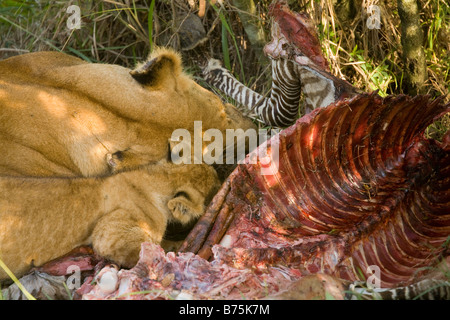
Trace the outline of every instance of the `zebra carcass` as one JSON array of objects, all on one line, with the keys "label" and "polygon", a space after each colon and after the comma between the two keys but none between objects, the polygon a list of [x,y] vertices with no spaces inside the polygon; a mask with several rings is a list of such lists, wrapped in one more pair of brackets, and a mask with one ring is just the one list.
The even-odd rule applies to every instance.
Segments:
[{"label": "zebra carcass", "polygon": [[165,253],[158,246],[143,244],[140,262],[131,270],[114,271],[117,281],[106,290],[96,286],[82,296],[86,299],[187,299],[252,299],[294,297],[303,279],[324,274],[334,280],[320,280],[328,283],[341,278],[341,291],[351,283],[370,280],[372,287],[383,298],[450,298],[450,284],[443,273],[435,268],[449,257],[448,246],[450,231],[450,131],[441,143],[423,138],[424,129],[437,117],[450,111],[450,104],[444,104],[440,98],[432,101],[426,96],[411,98],[407,96],[381,98],[375,94],[364,94],[314,111],[268,141],[266,146],[269,156],[275,147],[279,149],[279,158],[268,163],[261,159],[254,163],[249,162],[260,150],[251,152],[224,184],[201,219],[190,233],[177,253]]},{"label": "zebra carcass", "polygon": [[[207,209],[205,214],[194,227],[178,251],[165,253],[159,246],[143,243],[139,263],[129,270],[108,266],[87,276],[74,296],[86,299],[237,299],[291,298],[300,290],[299,284],[313,276],[339,279],[340,293],[352,283],[372,279],[371,285],[390,297],[450,298],[449,280],[436,267],[449,259],[448,248],[450,229],[450,131],[441,143],[423,138],[423,131],[434,119],[450,111],[450,104],[444,104],[440,98],[432,101],[424,95],[413,98],[406,96],[381,98],[375,94],[362,94],[348,100],[315,110],[250,153],[225,182]],[[261,149],[265,149],[270,161],[259,157]],[[59,262],[53,262],[52,266],[39,271],[55,269]],[[279,158],[272,157],[277,147]]]},{"label": "zebra carcass", "polygon": [[[437,117],[450,110],[450,104],[443,104],[439,98],[432,102],[425,95],[412,98],[404,96],[381,98],[374,94],[363,94],[312,112],[268,142],[267,149],[278,148],[280,157],[268,165],[261,162],[239,165],[219,192],[205,215],[193,229],[180,250],[195,252],[207,259],[211,257],[241,267],[279,263],[295,267],[306,273],[322,272],[350,280],[358,280],[360,273],[370,277],[373,265],[381,271],[380,284],[385,287],[411,283],[425,271],[420,269],[431,265],[445,252],[450,233],[449,183],[450,157],[450,131],[442,143],[422,138],[425,128]],[[253,159],[250,153],[246,159]]]},{"label": "zebra carcass", "polygon": [[218,60],[211,58],[203,72],[205,80],[210,84],[249,109],[254,111],[265,124],[281,127],[292,125],[299,116],[299,104],[302,91],[304,95],[304,112],[308,113],[317,108],[325,107],[334,102],[352,97],[361,92],[346,81],[338,78],[330,73],[328,63],[323,55],[313,22],[306,14],[292,12],[284,1],[279,1],[270,6],[270,14],[273,18],[272,31],[271,29],[272,39],[264,48],[264,53],[271,58],[272,76],[272,87],[268,97],[262,95],[250,89],[236,79],[227,69],[223,68]]},{"label": "zebra carcass", "polygon": [[[339,281],[334,287],[342,291],[361,281],[374,280],[372,284],[384,298],[450,298],[448,278],[436,268],[441,265],[447,267],[450,224],[449,206],[450,132],[441,143],[423,138],[423,131],[434,119],[450,110],[440,99],[431,102],[428,97],[411,98],[406,96],[381,98],[375,94],[354,95],[346,101],[339,99],[327,107],[315,110],[250,154],[229,177],[210,205],[205,216],[198,222],[178,252],[165,253],[159,246],[143,243],[140,261],[130,271],[108,266],[89,278],[77,292],[77,296],[87,299],[233,299],[293,298],[301,289],[300,284],[314,276],[321,281]],[[279,150],[279,161],[250,163],[250,159],[263,148],[270,152],[275,145]],[[268,110],[276,104],[266,102]],[[292,64],[287,59],[275,61]]]}]

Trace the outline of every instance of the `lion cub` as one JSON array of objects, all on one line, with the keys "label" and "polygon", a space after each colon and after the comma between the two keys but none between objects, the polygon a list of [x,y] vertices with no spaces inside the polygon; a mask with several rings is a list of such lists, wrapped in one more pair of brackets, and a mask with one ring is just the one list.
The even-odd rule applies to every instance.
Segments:
[{"label": "lion cub", "polygon": [[[217,175],[212,167],[205,165],[189,165],[164,162],[158,164],[146,166],[138,170],[125,172],[102,178],[32,178],[0,177],[0,257],[16,276],[21,276],[33,266],[37,266],[63,255],[77,246],[91,244],[96,252],[102,256],[112,260],[124,267],[132,267],[137,262],[141,243],[147,241],[160,244],[168,223],[176,221],[186,225],[204,213],[205,206],[212,198],[219,186]],[[0,268],[0,280],[7,278],[6,274]]]}]

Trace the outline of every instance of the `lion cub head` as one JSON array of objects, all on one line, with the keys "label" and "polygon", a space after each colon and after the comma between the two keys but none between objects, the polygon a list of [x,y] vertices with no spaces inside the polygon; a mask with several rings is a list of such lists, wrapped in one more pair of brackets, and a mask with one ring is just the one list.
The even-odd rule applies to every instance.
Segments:
[{"label": "lion cub head", "polygon": [[212,167],[204,164],[194,164],[190,165],[184,164],[172,164],[165,164],[170,167],[170,174],[168,178],[173,187],[172,192],[172,198],[167,202],[167,206],[170,212],[169,223],[174,222],[178,222],[184,225],[189,224],[197,220],[205,211],[205,206],[209,204],[211,200],[218,190],[220,186],[216,172]]}]

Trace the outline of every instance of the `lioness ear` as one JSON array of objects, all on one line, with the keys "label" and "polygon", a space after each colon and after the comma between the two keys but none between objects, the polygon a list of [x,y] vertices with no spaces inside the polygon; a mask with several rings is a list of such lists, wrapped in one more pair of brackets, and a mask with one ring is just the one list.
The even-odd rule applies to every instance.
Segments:
[{"label": "lioness ear", "polygon": [[158,50],[153,53],[145,63],[138,65],[135,69],[130,72],[131,76],[140,83],[146,85],[154,85],[158,84],[163,81],[168,77],[177,77],[181,72],[181,59],[178,54],[172,51],[168,50]]}]

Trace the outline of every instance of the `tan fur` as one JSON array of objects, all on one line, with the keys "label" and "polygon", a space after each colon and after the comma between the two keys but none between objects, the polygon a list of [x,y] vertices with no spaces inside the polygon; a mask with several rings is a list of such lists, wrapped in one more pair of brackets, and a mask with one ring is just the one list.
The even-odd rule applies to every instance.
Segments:
[{"label": "tan fur", "polygon": [[181,59],[175,52],[165,49],[158,49],[142,64],[132,71],[121,66],[105,64],[92,64],[62,53],[52,52],[42,52],[27,54],[0,61],[0,148],[3,152],[0,158],[0,175],[27,176],[100,176],[111,172],[105,155],[120,152],[121,165],[114,169],[126,170],[163,159],[167,157],[169,139],[175,129],[182,128],[193,131],[195,120],[202,121],[203,131],[213,127],[219,130],[254,127],[251,121],[241,115],[230,105],[224,105],[216,95],[198,85],[188,76],[182,72]]},{"label": "tan fur", "polygon": [[[97,253],[116,262],[125,267],[132,267],[137,261],[141,243],[147,241],[160,244],[168,222],[179,222],[186,224],[202,215],[205,207],[219,187],[218,179],[214,169],[206,165],[177,165],[170,163],[163,163],[144,167],[139,170],[124,172],[104,178],[34,178],[0,177],[0,259],[19,277],[29,270],[32,265],[38,266],[50,260],[61,256],[80,245],[91,244]],[[0,269],[0,280],[7,278],[6,274]]]}]

